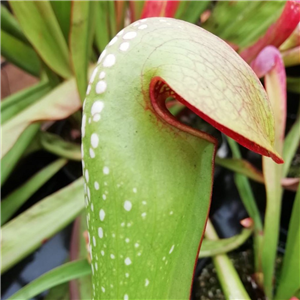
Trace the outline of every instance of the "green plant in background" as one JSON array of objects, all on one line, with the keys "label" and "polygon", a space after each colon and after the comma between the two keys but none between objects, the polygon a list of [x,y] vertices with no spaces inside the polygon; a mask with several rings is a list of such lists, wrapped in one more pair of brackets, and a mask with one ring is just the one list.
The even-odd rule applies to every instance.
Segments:
[{"label": "green plant in background", "polygon": [[[225,253],[237,247],[253,232],[254,240],[256,278],[263,286],[268,299],[288,299],[299,294],[299,278],[294,274],[299,274],[299,236],[296,213],[299,197],[299,191],[291,220],[282,271],[275,295],[273,278],[280,211],[281,179],[287,176],[295,152],[299,143],[299,113],[295,124],[283,142],[281,134],[285,120],[279,117],[284,110],[285,81],[289,90],[297,91],[298,78],[283,78],[284,70],[279,58],[280,54],[286,66],[299,64],[299,41],[295,27],[299,21],[299,2],[216,2],[162,1],[158,2],[104,1],[99,2],[57,1],[33,2],[10,2],[14,16],[1,4],[1,30],[2,56],[24,70],[41,79],[36,85],[3,99],[1,120],[3,136],[2,155],[1,183],[5,184],[18,163],[29,154],[39,149],[43,149],[57,155],[60,159],[46,167],[9,195],[2,204],[2,273],[40,246],[42,241],[50,237],[80,215],[81,223],[75,234],[81,242],[74,240],[72,248],[81,248],[75,256],[71,252],[70,259],[76,261],[62,266],[44,275],[14,295],[11,299],[28,299],[44,290],[64,282],[82,277],[71,284],[71,297],[90,300],[92,283],[89,276],[81,277],[91,273],[86,257],[85,243],[82,237],[85,223],[82,178],[49,196],[19,215],[13,216],[21,205],[68,161],[81,159],[80,148],[70,134],[68,139],[44,130],[59,120],[66,118],[72,129],[79,131],[81,120],[81,104],[84,99],[88,78],[99,56],[109,42],[125,25],[144,17],[161,16],[173,17],[197,24],[201,14],[204,28],[225,40],[250,64],[259,77],[265,76],[266,90],[273,108],[275,119],[275,145],[277,152],[282,153],[285,162],[281,168],[264,158],[264,176],[241,157],[237,144],[229,139],[234,159],[216,158],[216,163],[235,171],[235,180],[242,200],[254,225],[232,239],[219,240],[211,227],[206,233],[199,257],[216,255],[214,261],[225,296],[229,299],[234,285],[239,293],[245,293],[244,289],[230,261]],[[213,146],[174,127],[175,139],[160,140],[172,148],[179,137],[186,139],[161,162],[173,168],[164,179],[164,187],[160,189],[142,189],[147,181],[140,176],[134,186],[126,186],[126,182],[134,177],[122,180],[123,185],[114,189],[110,185],[98,184],[100,197],[108,191],[107,198],[121,195],[125,185],[133,195],[148,197],[156,191],[162,198],[167,199],[173,194],[178,197],[187,183],[204,184],[195,179],[201,160],[201,149],[210,148],[209,161],[203,161],[211,168]],[[196,254],[195,245],[201,234],[207,212],[207,199],[204,209],[196,216],[196,211],[177,222],[173,219],[175,228],[168,224],[163,230],[175,230],[174,239],[182,240],[184,227],[199,226],[198,232],[192,232],[184,258],[190,268],[179,265],[180,274],[169,276],[171,282],[176,282],[176,275],[184,277],[170,293],[176,293],[176,288],[187,295]],[[160,136],[167,135],[171,127],[157,117],[155,125],[164,124],[160,129],[151,124],[152,104],[157,105],[156,113],[168,116],[160,102],[152,101],[149,106],[149,125],[139,126],[136,135],[128,135],[126,142],[114,138],[132,124],[132,128],[142,121],[138,114],[106,139],[106,144],[116,142],[111,149],[127,147],[122,153],[142,153],[143,146],[137,146],[129,141],[150,138],[157,129]],[[178,90],[181,84],[176,77],[178,73],[162,67],[156,69],[151,60],[144,75],[143,88],[148,92],[150,79],[157,74],[167,81],[176,94],[188,101],[198,98],[187,95],[189,90]],[[266,184],[268,201],[265,224],[261,221],[247,177]],[[141,174],[155,172],[148,167],[160,162],[158,156],[163,155],[165,149],[162,145],[156,161],[132,159],[121,162],[122,155],[117,157],[124,171],[122,176],[136,167],[145,166]],[[172,246],[170,241],[158,235],[149,243],[155,247],[146,253],[146,248],[139,258],[146,257],[150,260],[160,247]],[[110,113],[108,122],[115,120],[114,126],[119,126],[128,119],[125,108],[129,109],[135,103],[130,101],[130,107],[123,103],[120,114]],[[263,68],[259,58],[269,44],[279,48],[273,60],[267,57],[268,65]],[[174,257],[165,265],[170,273],[174,263],[179,257],[179,248],[175,245],[168,258]],[[135,68],[141,61],[136,58],[131,59],[132,64],[119,70],[128,73],[141,71]],[[188,147],[195,147],[189,159],[186,153],[179,156],[180,149],[187,146],[187,140],[191,140]],[[153,211],[149,208],[139,220],[153,222]],[[196,167],[191,173],[186,170],[196,152],[198,156]],[[120,214],[129,215],[140,210],[134,204],[129,212],[120,207]],[[48,295],[53,298],[61,292],[68,296],[65,289],[54,289]],[[111,86],[116,83],[106,76],[108,85],[105,93],[109,96]],[[166,283],[158,285],[157,292],[168,293]],[[175,199],[165,202],[160,200],[161,209],[167,209]],[[207,195],[210,188],[211,175],[207,180],[209,184],[199,192]],[[198,193],[196,189],[190,188],[181,198]],[[106,104],[98,125],[108,117]],[[136,84],[136,79],[128,76],[127,80],[131,80],[127,87]],[[138,268],[129,275],[138,276],[143,270]],[[119,101],[119,105],[130,96],[124,93]],[[154,279],[146,277],[149,281],[147,287],[153,288]],[[183,109],[175,101],[174,111]],[[173,175],[177,168],[182,179]],[[91,154],[88,147],[85,152],[85,159]],[[95,215],[100,209],[98,202],[94,209]],[[155,146],[150,142],[147,155]],[[176,204],[177,210],[185,210],[179,205],[183,200]],[[134,28],[139,34],[148,30]],[[139,35],[133,40],[128,40],[130,48]],[[109,226],[111,231],[117,225],[112,222]],[[87,126],[95,123],[87,118]],[[120,68],[118,55],[115,67]],[[108,178],[115,169],[112,164]],[[96,288],[97,292],[103,293],[101,286]],[[144,287],[140,290],[136,289],[137,294],[144,292]],[[95,196],[94,185],[89,190]],[[110,215],[105,211],[105,223]],[[112,263],[117,261],[118,257],[108,260]],[[174,56],[183,55],[180,49]],[[169,122],[179,125],[170,117]],[[192,89],[191,78],[187,85]],[[124,248],[129,246],[126,242],[124,237]],[[276,173],[277,178],[268,178]],[[194,199],[193,205],[200,204]],[[164,61],[172,60],[172,55]],[[90,148],[99,156],[96,149]],[[176,160],[175,151],[180,158]],[[163,169],[160,165],[155,171]],[[132,94],[140,97],[136,91]],[[199,78],[194,78],[199,85]],[[199,101],[204,101],[198,94]]]}]

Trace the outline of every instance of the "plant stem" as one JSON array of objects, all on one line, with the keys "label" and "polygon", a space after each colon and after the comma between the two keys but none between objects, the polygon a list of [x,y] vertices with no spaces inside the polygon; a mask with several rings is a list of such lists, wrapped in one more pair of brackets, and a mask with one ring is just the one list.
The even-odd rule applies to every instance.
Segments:
[{"label": "plant stem", "polygon": [[[223,255],[218,255],[212,258],[214,263],[219,280],[226,299],[241,299],[245,300],[250,298],[244,287],[243,283],[241,281],[237,272],[229,258],[226,254],[221,254]],[[211,240],[218,240],[218,236],[210,220],[208,219],[206,228],[205,237]]]}]

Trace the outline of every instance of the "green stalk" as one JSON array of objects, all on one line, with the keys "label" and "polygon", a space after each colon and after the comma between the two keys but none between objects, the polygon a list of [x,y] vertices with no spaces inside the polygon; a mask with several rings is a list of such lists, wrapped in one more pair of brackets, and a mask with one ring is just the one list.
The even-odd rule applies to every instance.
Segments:
[{"label": "green stalk", "polygon": [[[235,183],[242,201],[250,217],[254,222],[254,252],[255,268],[256,272],[261,272],[260,254],[261,252],[263,240],[263,225],[260,216],[258,208],[256,204],[254,196],[248,179],[246,176],[236,173],[235,172],[234,179]],[[240,152],[239,147],[235,141],[230,138],[227,138],[230,147],[232,152],[233,157],[236,158],[241,159],[242,157]]]},{"label": "green stalk", "polygon": [[266,205],[264,232],[264,238],[262,250],[262,265],[264,276],[264,289],[268,299],[272,299],[273,293],[273,284],[275,268],[275,262],[277,253],[277,249],[279,234],[280,222],[281,208],[282,196],[283,190],[280,183],[281,182],[283,165],[279,165],[273,164],[273,162],[263,157],[263,166],[266,185],[265,184],[266,191],[267,207]]},{"label": "green stalk", "polygon": [[[226,254],[221,254],[223,255],[218,255],[212,258],[214,263],[219,280],[226,299],[241,299],[245,300],[250,298],[233,265],[229,258]],[[210,220],[208,219],[205,233],[205,237],[211,240],[218,240],[218,236]]]}]

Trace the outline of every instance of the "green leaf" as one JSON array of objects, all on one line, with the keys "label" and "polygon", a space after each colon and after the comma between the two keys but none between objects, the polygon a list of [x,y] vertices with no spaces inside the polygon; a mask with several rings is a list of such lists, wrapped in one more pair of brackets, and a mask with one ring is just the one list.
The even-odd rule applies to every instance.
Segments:
[{"label": "green leaf", "polygon": [[64,36],[66,42],[68,43],[69,41],[70,22],[71,12],[71,1],[50,1],[53,11],[60,26],[60,28]]},{"label": "green leaf", "polygon": [[290,221],[288,232],[288,235],[283,263],[281,272],[280,277],[279,284],[275,298],[275,300],[286,299],[291,299],[294,294],[300,289],[300,283],[299,279],[300,269],[299,257],[300,249],[300,231],[299,222],[300,200],[300,188],[298,188],[292,211],[292,215]]},{"label": "green leaf", "polygon": [[89,39],[91,28],[91,11],[93,7],[92,2],[88,1],[73,1],[72,4],[71,22],[70,33],[70,45],[71,59],[79,93],[80,97],[83,102],[87,86],[87,72],[91,45],[92,39]]},{"label": "green leaf", "polygon": [[51,90],[51,85],[47,82],[43,81],[31,87],[22,90],[8,97],[3,99],[1,103],[1,124],[6,122],[21,111],[37,101]]},{"label": "green leaf", "polygon": [[193,23],[199,22],[201,14],[205,11],[211,2],[212,1],[180,1],[179,6],[176,12],[175,17],[175,18],[183,20],[188,22]]},{"label": "green leaf", "polygon": [[[255,255],[254,256],[255,268],[256,272],[261,272],[261,258],[260,260],[263,238],[262,234],[263,230],[263,226],[258,208],[252,191],[250,183],[247,177],[241,174],[237,173],[234,176],[234,181],[238,191],[241,199],[250,217],[254,223],[254,251]],[[241,159],[241,154],[238,146],[236,142],[229,138],[227,140],[232,152],[233,157],[236,159]]]},{"label": "green leaf", "polygon": [[61,84],[41,99],[22,111],[3,125],[2,130],[3,136],[5,139],[6,143],[2,145],[2,150],[1,157],[5,155],[17,141],[20,135],[30,124],[41,121],[52,120],[57,120],[64,119],[80,109],[81,103],[78,93],[76,89],[76,84],[74,78]]},{"label": "green leaf", "polygon": [[13,11],[25,35],[48,66],[58,74],[64,78],[68,78],[72,76],[69,60],[69,54],[67,45],[49,1],[29,1],[23,2],[18,1],[16,2],[12,1],[10,4]]},{"label": "green leaf", "polygon": [[253,180],[258,182],[263,183],[264,181],[262,173],[247,161],[242,159],[236,158],[222,158],[216,157],[215,161],[217,165],[219,165],[228,169],[234,172],[244,175]]},{"label": "green leaf", "polygon": [[[178,122],[165,107],[165,100],[171,96],[191,109],[206,120],[255,151],[269,155],[272,151],[273,129],[273,115],[263,87],[249,66],[227,44],[208,32],[189,23],[169,18],[149,18],[132,24],[119,33],[102,53],[98,64],[93,74],[84,106],[82,129],[83,144],[82,148],[88,223],[90,238],[95,299],[103,297],[103,286],[106,299],[130,298],[135,299],[189,299],[195,260],[198,256],[199,243],[204,230],[210,203],[213,173],[213,165],[216,141],[211,136]],[[124,274],[122,286],[116,274]],[[110,289],[110,284],[117,288]]]},{"label": "green leaf", "polygon": [[27,285],[21,289],[7,300],[11,300],[16,299],[28,300],[48,289],[58,285],[69,281],[73,279],[79,278],[88,274],[92,271],[87,260],[80,260],[78,261],[70,262],[56,268],[44,274]]},{"label": "green leaf", "polygon": [[34,76],[38,77],[40,73],[40,61],[38,57],[33,48],[26,44],[22,41],[9,34],[1,29],[1,55],[14,64],[20,68]]},{"label": "green leaf", "polygon": [[297,117],[295,122],[290,130],[287,135],[284,142],[283,149],[283,157],[284,161],[283,170],[283,177],[287,177],[289,169],[291,165],[293,158],[299,146],[300,136],[300,129],[299,131],[300,125],[300,108],[299,106]]},{"label": "green leaf", "polygon": [[83,195],[83,180],[81,178],[73,183],[53,194],[45,198],[2,227],[2,263],[1,274],[38,248],[44,241],[52,236],[71,222],[82,210],[84,206]]},{"label": "green leaf", "polygon": [[108,17],[110,32],[110,36],[112,37],[116,35],[117,33],[117,25],[116,14],[115,5],[115,1],[108,1],[107,3],[108,13]]},{"label": "green leaf", "polygon": [[29,198],[41,187],[56,173],[68,162],[64,159],[59,159],[46,167],[40,171],[23,184],[1,201],[1,225],[7,222],[12,216],[25,202]]},{"label": "green leaf", "polygon": [[95,41],[99,52],[102,52],[107,44],[108,44],[110,40],[110,36],[109,32],[110,32],[108,24],[107,4],[108,5],[107,1],[100,1],[95,3],[95,17],[97,21],[97,25],[95,31]]},{"label": "green leaf", "polygon": [[252,44],[262,36],[267,30],[280,16],[285,4],[285,1],[218,1],[208,21],[203,24],[203,28],[215,34],[222,39],[237,44],[242,49]]},{"label": "green leaf", "polygon": [[251,235],[253,231],[253,229],[244,228],[241,233],[232,237],[224,239],[212,240],[207,239],[203,239],[199,255],[199,258],[215,256],[217,255],[226,253],[234,250],[241,246]]},{"label": "green leaf", "polygon": [[24,131],[19,137],[16,142],[10,150],[1,160],[1,186],[3,185],[19,161],[23,154],[30,145],[39,130],[40,126],[40,124],[33,124],[24,130]]},{"label": "green leaf", "polygon": [[69,284],[67,281],[66,283],[60,284],[50,289],[49,293],[48,293],[44,299],[45,300],[72,300],[70,299],[69,290]]},{"label": "green leaf", "polygon": [[18,23],[14,17],[4,5],[1,5],[1,29],[8,34],[25,43],[26,44],[28,44],[28,42],[21,29]]},{"label": "green leaf", "polygon": [[287,87],[288,91],[300,94],[300,78],[287,77]]},{"label": "green leaf", "polygon": [[43,149],[60,157],[63,157],[68,159],[80,161],[81,159],[81,155],[80,146],[74,143],[64,141],[60,136],[47,132],[41,132],[39,136],[39,140]]}]

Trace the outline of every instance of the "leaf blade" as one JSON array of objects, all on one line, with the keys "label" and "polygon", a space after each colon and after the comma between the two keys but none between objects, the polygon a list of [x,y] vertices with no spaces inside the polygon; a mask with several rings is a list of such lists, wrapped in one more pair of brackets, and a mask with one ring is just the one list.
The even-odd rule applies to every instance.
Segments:
[{"label": "leaf blade", "polygon": [[56,268],[44,274],[27,285],[13,295],[7,299],[14,300],[19,299],[28,300],[42,292],[48,289],[77,278],[90,274],[91,272],[90,266],[86,260],[77,260],[79,261],[70,262]]},{"label": "leaf blade", "polygon": [[40,128],[40,124],[32,124],[26,128],[19,137],[16,142],[10,150],[3,158],[2,156],[1,163],[2,166],[1,171],[1,186],[3,185],[9,176],[12,171],[19,161],[25,151],[30,145]]},{"label": "leaf blade", "polygon": [[1,53],[6,59],[27,72],[37,77],[39,76],[41,66],[40,61],[34,50],[28,45],[27,45],[22,41],[17,39],[9,34],[5,32],[1,28]]},{"label": "leaf blade", "polygon": [[7,121],[27,107],[29,106],[42,97],[48,93],[52,89],[51,85],[47,82],[40,82],[33,86],[23,90],[3,99],[1,103],[1,125]]},{"label": "leaf blade", "polygon": [[65,158],[73,160],[80,161],[82,157],[81,156],[80,146],[73,143],[64,141],[60,136],[47,132],[42,132],[39,136],[39,140],[41,144],[42,148],[49,152]]},{"label": "leaf blade", "polygon": [[67,43],[68,43],[70,27],[71,6],[71,1],[50,1],[53,11],[60,26],[62,32]]},{"label": "leaf blade", "polygon": [[292,211],[292,214],[289,225],[287,242],[286,245],[286,249],[283,261],[280,277],[279,284],[275,298],[275,300],[284,299],[292,299],[292,296],[296,294],[300,287],[299,277],[300,271],[299,257],[300,249],[300,235],[299,222],[300,200],[300,188],[298,188],[295,199]]},{"label": "leaf blade", "polygon": [[224,254],[238,248],[239,247],[250,237],[253,231],[253,229],[245,228],[244,227],[240,233],[230,238],[214,240],[205,239],[203,240],[199,254],[199,258],[209,257]]},{"label": "leaf blade", "polygon": [[1,225],[7,222],[11,217],[25,202],[28,198],[32,195],[47,181],[67,163],[67,160],[63,159],[59,159],[44,168],[32,177],[10,194],[1,201]]},{"label": "leaf blade", "polygon": [[[47,197],[2,227],[2,262],[1,273],[7,270],[40,246],[43,241],[53,235],[72,221],[84,208],[83,193],[83,181],[82,178],[53,194]],[[18,235],[14,234],[17,230]],[[44,218],[46,214],[48,218]]]},{"label": "leaf blade", "polygon": [[64,78],[68,78],[72,76],[68,55],[68,49],[62,33],[51,6],[48,1],[36,2],[38,1],[15,2],[11,1],[10,4],[16,17],[19,21],[20,25],[28,39],[45,62],[46,64],[58,74]]},{"label": "leaf blade", "polygon": [[87,42],[89,38],[90,27],[89,27],[91,12],[91,2],[87,1],[73,1],[72,4],[71,16],[70,35],[69,39],[70,41],[70,47],[71,59],[74,72],[80,97],[82,102],[84,99],[87,86],[87,73],[90,50],[91,45]]},{"label": "leaf blade", "polygon": [[22,111],[3,125],[2,132],[7,142],[3,146],[1,156],[2,158],[7,153],[16,142],[21,133],[31,124],[37,122],[47,120],[59,120],[67,117],[81,108],[81,102],[76,88],[76,84],[74,78],[61,84],[34,104]]},{"label": "leaf blade", "polygon": [[28,42],[21,29],[18,23],[11,13],[9,11],[3,4],[1,7],[1,29],[7,33],[20,40],[28,44]]},{"label": "leaf blade", "polygon": [[238,173],[246,176],[251,179],[261,183],[265,182],[262,173],[247,161],[242,159],[236,158],[229,159],[216,157],[215,163],[230,170],[234,172],[238,172]]}]

